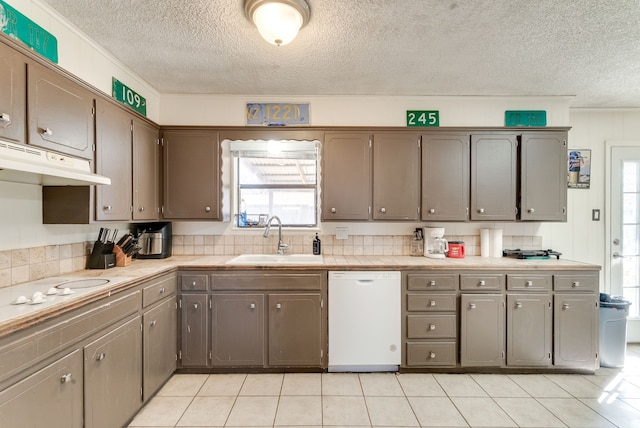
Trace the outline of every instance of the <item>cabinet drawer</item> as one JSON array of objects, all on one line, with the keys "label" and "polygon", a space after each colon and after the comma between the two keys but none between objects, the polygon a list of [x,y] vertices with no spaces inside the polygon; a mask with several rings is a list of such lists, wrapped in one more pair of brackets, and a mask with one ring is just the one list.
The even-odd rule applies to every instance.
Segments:
[{"label": "cabinet drawer", "polygon": [[456,314],[445,315],[407,315],[407,338],[412,339],[449,338],[455,338],[457,330],[456,325]]},{"label": "cabinet drawer", "polygon": [[412,291],[425,290],[456,290],[459,282],[458,275],[452,274],[433,274],[429,275],[409,274],[407,277],[407,289]]},{"label": "cabinet drawer", "polygon": [[460,288],[467,291],[472,290],[492,290],[490,291],[499,290],[504,290],[505,276],[501,275],[489,274],[485,275],[479,274],[468,275],[462,274],[460,280],[461,284]]},{"label": "cabinet drawer", "polygon": [[175,294],[176,290],[176,279],[174,275],[170,275],[169,277],[159,279],[154,281],[149,285],[143,288],[143,307],[147,307],[171,295]]},{"label": "cabinet drawer", "polygon": [[550,291],[552,287],[552,275],[509,275],[507,277],[507,290],[520,290],[543,291]]},{"label": "cabinet drawer", "polygon": [[441,311],[456,311],[456,294],[407,294],[407,311],[428,311],[432,312]]},{"label": "cabinet drawer", "polygon": [[598,277],[594,275],[554,275],[554,290],[559,291],[594,292],[598,290]]},{"label": "cabinet drawer", "polygon": [[456,342],[424,342],[422,343],[407,343],[407,366],[456,366]]},{"label": "cabinet drawer", "polygon": [[207,274],[183,274],[181,277],[181,290],[188,291],[205,291],[208,289],[209,277]]}]

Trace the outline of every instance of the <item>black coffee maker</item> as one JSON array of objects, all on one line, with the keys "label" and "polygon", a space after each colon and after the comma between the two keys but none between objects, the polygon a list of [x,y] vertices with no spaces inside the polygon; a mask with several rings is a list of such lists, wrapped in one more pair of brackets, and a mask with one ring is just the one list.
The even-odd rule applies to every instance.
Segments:
[{"label": "black coffee maker", "polygon": [[159,259],[166,258],[171,256],[172,242],[172,231],[171,222],[156,222],[152,223],[142,223],[136,225],[138,240],[138,246],[141,248],[135,257],[138,259]]}]

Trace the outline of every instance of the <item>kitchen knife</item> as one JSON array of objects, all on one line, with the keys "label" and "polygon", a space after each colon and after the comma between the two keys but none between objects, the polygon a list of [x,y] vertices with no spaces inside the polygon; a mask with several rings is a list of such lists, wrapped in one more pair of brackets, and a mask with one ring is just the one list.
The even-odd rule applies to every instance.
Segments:
[{"label": "kitchen knife", "polygon": [[101,242],[105,244],[107,243],[108,236],[110,232],[110,229],[106,228],[104,230],[103,238],[102,236]]},{"label": "kitchen knife", "polygon": [[119,229],[114,229],[114,232],[110,241],[108,242],[113,243],[115,243],[115,240],[117,236],[118,230]]},{"label": "kitchen knife", "polygon": [[128,234],[124,234],[117,243],[117,244],[121,249],[126,239],[132,235]]},{"label": "kitchen knife", "polygon": [[97,240],[98,241],[102,242],[103,232],[104,234],[104,229],[102,226],[99,231],[98,237]]}]

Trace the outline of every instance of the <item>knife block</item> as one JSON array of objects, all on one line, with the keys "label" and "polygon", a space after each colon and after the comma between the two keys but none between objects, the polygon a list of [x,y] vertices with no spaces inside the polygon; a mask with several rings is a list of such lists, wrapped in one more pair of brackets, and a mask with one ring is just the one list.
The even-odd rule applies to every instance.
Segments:
[{"label": "knife block", "polygon": [[114,243],[105,243],[100,241],[96,241],[93,248],[92,252],[87,262],[87,268],[92,269],[106,269],[111,268],[116,266],[116,260],[113,251]]},{"label": "knife block", "polygon": [[132,258],[126,255],[118,245],[114,245],[113,251],[115,255],[115,260],[116,266],[121,267],[128,266],[132,263]]}]

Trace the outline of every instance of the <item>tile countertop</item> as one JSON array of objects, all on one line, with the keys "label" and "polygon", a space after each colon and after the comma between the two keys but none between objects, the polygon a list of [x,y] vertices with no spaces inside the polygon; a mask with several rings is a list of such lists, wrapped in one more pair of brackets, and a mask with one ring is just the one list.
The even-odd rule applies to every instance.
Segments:
[{"label": "tile countertop", "polygon": [[116,292],[124,290],[142,281],[181,269],[182,270],[286,270],[290,271],[311,270],[424,270],[493,271],[503,272],[520,271],[545,271],[549,270],[598,271],[602,268],[597,265],[552,258],[547,260],[522,260],[511,258],[488,258],[473,256],[456,259],[434,259],[422,257],[398,256],[328,256],[324,255],[322,264],[299,265],[243,265],[227,264],[234,256],[175,256],[165,259],[134,260],[130,266],[113,268],[106,270],[82,270],[59,276],[63,278],[85,279],[90,278],[106,278],[113,279],[113,283],[69,295],[43,307],[35,305],[21,308],[10,303],[19,295],[30,295],[32,291],[27,284],[17,284],[0,290],[0,338],[87,304],[109,296]]}]

